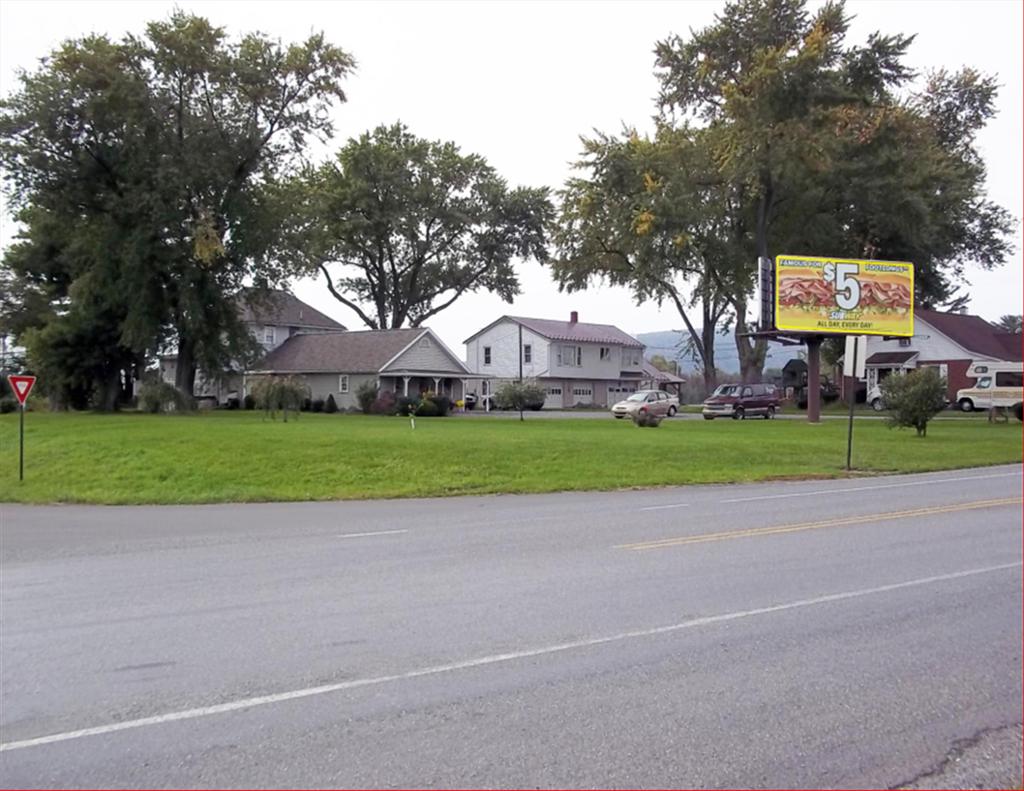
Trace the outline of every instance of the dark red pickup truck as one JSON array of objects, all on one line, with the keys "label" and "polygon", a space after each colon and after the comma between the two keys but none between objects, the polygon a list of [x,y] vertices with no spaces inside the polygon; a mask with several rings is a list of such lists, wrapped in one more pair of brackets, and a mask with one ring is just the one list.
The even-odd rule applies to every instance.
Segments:
[{"label": "dark red pickup truck", "polygon": [[710,397],[703,402],[702,416],[707,420],[712,420],[716,417],[729,417],[740,420],[750,416],[759,416],[769,419],[773,418],[780,407],[780,399],[776,387],[771,384],[725,384],[718,387]]}]

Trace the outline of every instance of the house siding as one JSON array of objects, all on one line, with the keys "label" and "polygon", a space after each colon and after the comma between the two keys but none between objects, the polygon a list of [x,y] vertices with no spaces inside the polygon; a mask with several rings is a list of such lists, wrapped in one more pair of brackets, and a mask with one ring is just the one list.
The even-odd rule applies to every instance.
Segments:
[{"label": "house siding", "polygon": [[310,396],[312,400],[321,399],[326,400],[329,395],[333,395],[339,409],[359,406],[356,398],[356,390],[366,381],[377,382],[377,376],[365,374],[349,374],[349,392],[343,395],[339,390],[339,376],[346,372],[322,373],[301,374],[295,375],[310,388]]},{"label": "house siding", "polygon": [[[453,376],[462,376],[460,362],[446,351],[440,344],[437,338],[428,333],[415,341],[411,347],[404,352],[394,361],[381,371],[385,374],[390,371],[436,371],[440,372],[451,371]],[[422,346],[424,340],[430,341],[428,346]]]},{"label": "house siding", "polygon": [[[512,380],[519,378],[519,324],[506,320],[492,327],[466,344],[466,364],[474,372],[485,375]],[[531,346],[531,363],[523,363],[523,378],[538,378],[548,373],[549,361],[549,341],[524,327],[522,333],[522,344]],[[484,362],[484,347],[491,347],[491,362],[488,366]]]}]

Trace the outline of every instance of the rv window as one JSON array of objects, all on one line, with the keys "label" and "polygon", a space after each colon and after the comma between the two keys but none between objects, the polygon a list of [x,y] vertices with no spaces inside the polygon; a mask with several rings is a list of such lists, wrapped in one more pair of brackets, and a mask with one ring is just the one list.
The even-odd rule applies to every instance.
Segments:
[{"label": "rv window", "polygon": [[997,387],[1020,387],[1024,386],[1024,375],[1020,372],[997,372],[995,378]]},{"label": "rv window", "polygon": [[976,386],[979,389],[986,389],[991,387],[992,382],[992,378],[990,376],[986,376],[979,379]]}]

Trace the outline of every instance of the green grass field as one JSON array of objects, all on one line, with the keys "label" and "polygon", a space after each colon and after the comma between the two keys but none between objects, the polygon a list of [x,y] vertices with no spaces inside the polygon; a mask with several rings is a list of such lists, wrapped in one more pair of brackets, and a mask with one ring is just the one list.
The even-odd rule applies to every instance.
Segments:
[{"label": "green grass field", "polygon": [[[0,502],[173,503],[310,500],[587,490],[844,475],[846,423],[829,420],[814,426],[798,421],[669,420],[656,429],[638,429],[628,421],[564,419],[515,420],[476,418],[419,419],[415,431],[401,418],[305,414],[286,423],[264,419],[260,412],[217,412],[190,416],[114,415],[30,413],[26,416],[26,481],[17,481],[17,414],[0,416]],[[1021,461],[1021,424],[991,425],[984,421],[933,421],[926,439],[917,439],[912,431],[890,430],[883,421],[857,421],[853,464],[861,473],[922,471]]]}]

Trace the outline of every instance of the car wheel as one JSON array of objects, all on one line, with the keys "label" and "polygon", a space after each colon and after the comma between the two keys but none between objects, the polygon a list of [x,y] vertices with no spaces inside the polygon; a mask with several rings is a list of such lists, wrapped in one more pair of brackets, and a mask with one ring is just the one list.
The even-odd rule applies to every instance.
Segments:
[{"label": "car wheel", "polygon": [[880,412],[884,410],[884,404],[880,398],[874,398],[871,403],[872,409],[876,412]]},{"label": "car wheel", "polygon": [[741,408],[736,408],[733,413],[733,420],[745,420],[745,411]]},{"label": "car wheel", "polygon": [[767,420],[774,419],[775,415],[775,407],[769,405],[763,417]]},{"label": "car wheel", "polygon": [[962,412],[972,412],[974,409],[974,405],[972,400],[968,398],[964,398],[959,401],[959,407]]},{"label": "car wheel", "polygon": [[673,405],[669,407],[668,412],[668,417],[672,417],[676,415],[677,411],[676,407]]},{"label": "car wheel", "polygon": [[702,415],[704,419],[710,421],[715,419],[714,415],[713,415],[706,414]]},{"label": "car wheel", "polygon": [[617,419],[621,419],[625,416],[624,415],[618,414],[614,414],[614,417]]}]

